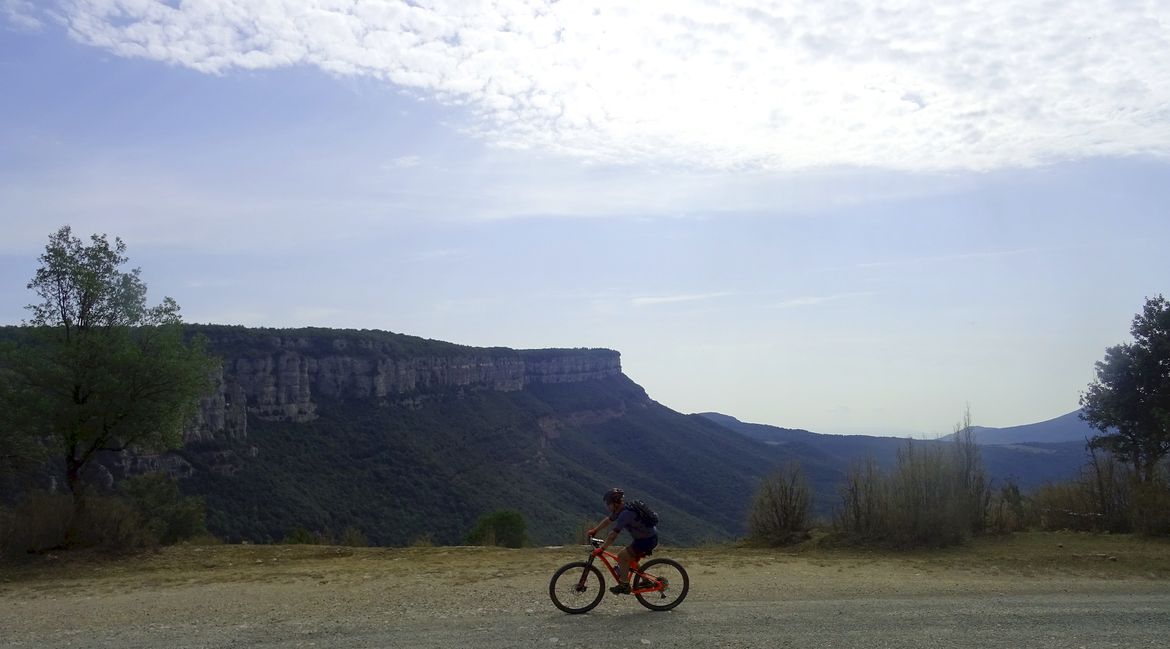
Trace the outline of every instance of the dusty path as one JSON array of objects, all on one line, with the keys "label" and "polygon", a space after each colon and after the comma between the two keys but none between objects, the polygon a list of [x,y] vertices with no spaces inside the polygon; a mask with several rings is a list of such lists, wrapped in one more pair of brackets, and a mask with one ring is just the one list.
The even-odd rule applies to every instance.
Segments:
[{"label": "dusty path", "polygon": [[798,556],[764,551],[707,549],[666,551],[686,564],[692,576],[692,593],[679,609],[666,613],[647,612],[629,597],[608,596],[594,612],[579,616],[562,615],[547,599],[547,580],[557,565],[580,557],[580,548],[521,550],[450,548],[350,550],[301,546],[174,548],[150,557],[93,565],[71,561],[0,572],[0,647],[486,647],[1028,647],[1164,647],[1170,632],[1170,545],[1145,557],[1062,547],[1052,560],[1016,559],[1014,551],[893,557],[846,555]]}]

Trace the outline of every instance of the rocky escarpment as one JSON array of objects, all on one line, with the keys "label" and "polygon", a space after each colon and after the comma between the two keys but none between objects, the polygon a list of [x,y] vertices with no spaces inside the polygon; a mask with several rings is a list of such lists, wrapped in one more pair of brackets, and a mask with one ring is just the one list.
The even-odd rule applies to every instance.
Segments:
[{"label": "rocky escarpment", "polygon": [[209,351],[223,360],[211,393],[202,400],[197,419],[184,433],[185,443],[205,441],[240,442],[246,440],[248,417],[279,421],[305,422],[316,418],[319,399],[372,401],[380,405],[416,405],[433,395],[452,390],[481,390],[516,391],[534,384],[568,383],[602,379],[621,374],[620,353],[605,349],[565,349],[517,350],[502,348],[474,348],[379,331],[322,330],[262,330],[227,327],[196,327],[192,330],[207,337]]}]

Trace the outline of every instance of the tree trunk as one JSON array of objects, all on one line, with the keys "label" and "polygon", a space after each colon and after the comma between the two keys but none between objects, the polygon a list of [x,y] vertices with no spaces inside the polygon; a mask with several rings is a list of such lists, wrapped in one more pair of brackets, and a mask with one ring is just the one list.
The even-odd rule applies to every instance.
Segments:
[{"label": "tree trunk", "polygon": [[80,474],[84,463],[77,459],[74,453],[70,453],[66,459],[66,482],[72,496],[73,504],[73,512],[69,522],[63,542],[66,547],[71,547],[80,543],[80,528],[85,512],[85,493]]}]

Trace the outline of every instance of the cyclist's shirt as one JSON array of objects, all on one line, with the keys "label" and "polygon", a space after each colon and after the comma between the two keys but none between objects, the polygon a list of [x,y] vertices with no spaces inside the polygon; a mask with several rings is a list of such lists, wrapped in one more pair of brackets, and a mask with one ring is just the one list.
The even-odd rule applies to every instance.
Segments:
[{"label": "cyclist's shirt", "polygon": [[649,526],[643,523],[635,511],[625,508],[618,512],[610,514],[609,519],[614,522],[613,531],[619,533],[623,530],[627,530],[635,540],[650,538],[657,535],[657,530],[655,526]]}]

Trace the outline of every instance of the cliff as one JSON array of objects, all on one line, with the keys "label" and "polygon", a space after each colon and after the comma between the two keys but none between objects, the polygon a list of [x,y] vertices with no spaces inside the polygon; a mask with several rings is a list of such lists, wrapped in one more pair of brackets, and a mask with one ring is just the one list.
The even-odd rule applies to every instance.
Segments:
[{"label": "cliff", "polygon": [[620,353],[606,349],[560,349],[522,350],[469,347],[386,332],[317,329],[283,330],[247,329],[235,327],[195,326],[190,330],[207,338],[209,351],[223,360],[211,393],[202,400],[197,419],[184,433],[184,442],[215,441],[246,441],[248,417],[266,421],[307,422],[316,419],[320,400],[361,401],[373,404],[416,406],[431,395],[457,390],[517,391],[532,385],[576,383],[621,375]]}]

